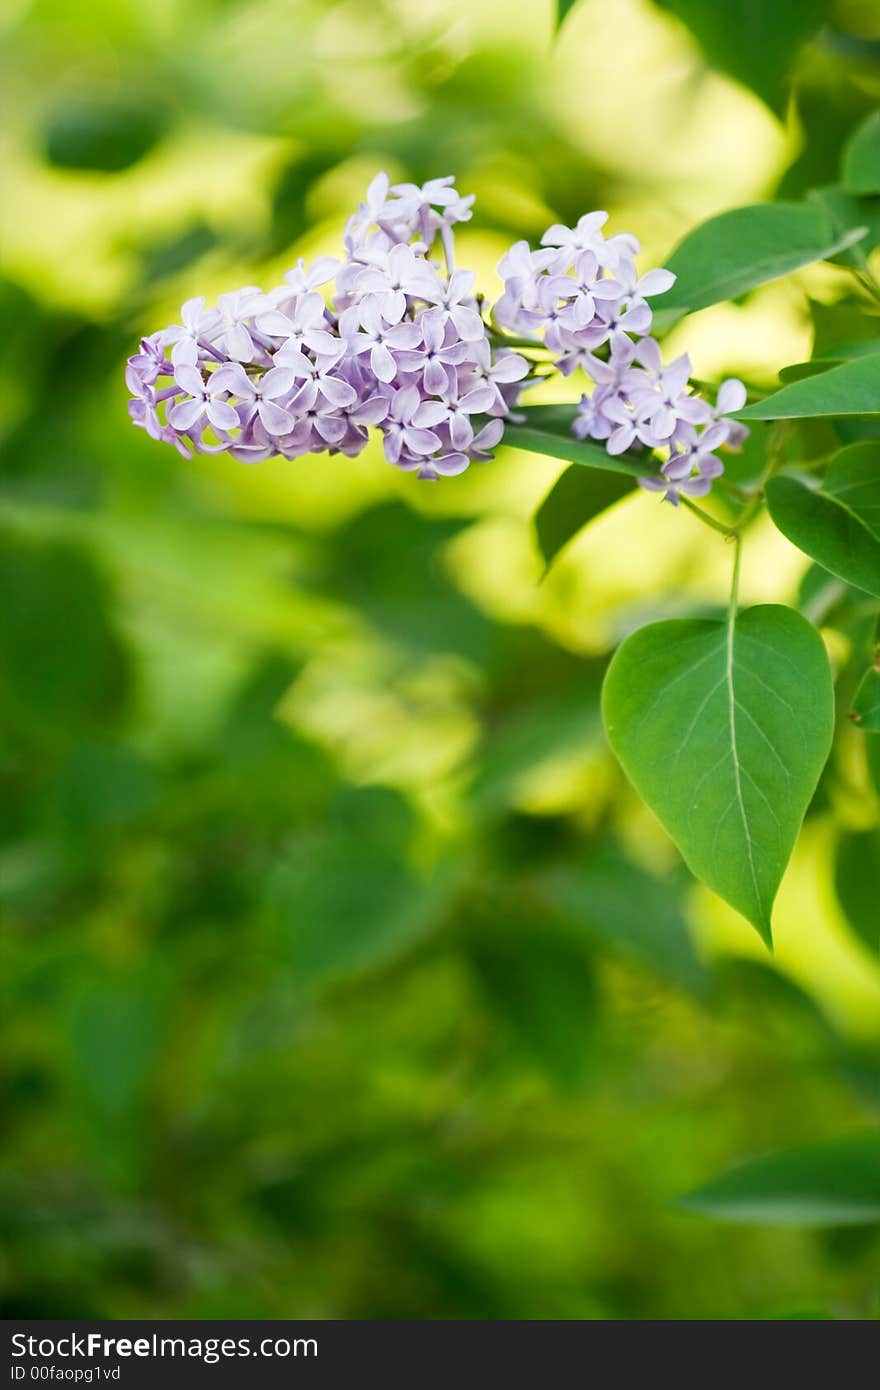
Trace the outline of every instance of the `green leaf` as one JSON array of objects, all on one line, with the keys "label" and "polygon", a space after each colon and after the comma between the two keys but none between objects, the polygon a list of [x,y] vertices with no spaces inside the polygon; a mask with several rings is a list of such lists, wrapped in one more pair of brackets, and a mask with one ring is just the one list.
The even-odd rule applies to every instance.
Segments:
[{"label": "green leaf", "polygon": [[848,446],[836,455],[821,483],[812,478],[781,475],[770,480],[766,489],[768,507],[775,524],[792,543],[832,573],[869,594],[880,597],[880,442],[869,441]]},{"label": "green leaf", "polygon": [[843,834],[838,844],[835,867],[835,887],[840,904],[851,927],[873,953],[880,954],[880,915],[878,911],[878,884],[880,880],[880,830],[873,828],[868,830]]},{"label": "green leaf", "polygon": [[129,654],[117,631],[113,610],[114,597],[105,575],[86,548],[66,540],[44,542],[4,529],[0,534],[0,711],[7,703],[27,723],[41,724],[54,737],[66,738],[79,727],[103,727],[121,713],[130,691]]},{"label": "green leaf", "polygon": [[572,434],[571,426],[575,416],[575,408],[572,404],[551,406],[533,406],[519,412],[526,417],[525,423],[506,425],[503,443],[509,447],[540,454],[588,467],[626,475],[633,479],[645,473],[645,467],[626,455],[612,456],[599,444],[580,441]]},{"label": "green leaf", "polygon": [[851,249],[844,249],[833,258],[848,266],[859,268],[866,266],[868,254],[880,244],[880,197],[858,197],[837,186],[830,186],[811,191],[807,196],[809,201],[823,208],[829,217],[836,237],[844,236],[850,228],[866,227],[866,235],[855,243]]},{"label": "green leaf", "polygon": [[681,241],[666,264],[678,276],[675,284],[657,305],[665,312],[675,310],[682,314],[737,297],[758,286],[841,251],[865,234],[861,228],[849,229],[842,235],[835,234],[828,213],[818,206],[779,203],[752,205],[724,212],[703,223]]},{"label": "green leaf", "polygon": [[636,960],[695,994],[706,992],[707,972],[696,952],[682,909],[681,894],[674,883],[649,873],[612,843],[597,843],[583,858],[551,868],[537,881],[539,894],[552,908],[565,914],[576,928],[606,946]]},{"label": "green leaf", "polygon": [[844,149],[842,165],[842,176],[844,185],[848,192],[856,194],[880,194],[880,111],[875,111],[858,127]]},{"label": "green leaf", "polygon": [[822,374],[833,368],[853,359],[880,353],[880,339],[859,342],[842,343],[825,355],[815,356],[808,361],[790,364],[779,371],[780,380],[786,383],[797,381]]},{"label": "green leaf", "polygon": [[587,469],[574,465],[564,471],[542,503],[535,516],[535,525],[538,543],[548,569],[558,553],[587,524],[632,490],[632,482],[623,474]]},{"label": "green leaf", "polygon": [[149,104],[110,101],[65,103],[50,113],[44,132],[44,147],[47,161],[56,167],[110,173],[122,171],[143,158],[164,133],[165,119],[161,112]]},{"label": "green leaf", "polygon": [[441,870],[430,876],[418,875],[409,865],[409,844],[412,834],[411,818],[403,800],[390,791],[374,788],[343,793],[322,826],[299,833],[277,865],[267,886],[266,906],[280,950],[301,982],[311,985],[326,978],[379,966],[413,945],[433,927],[445,907],[450,880]]},{"label": "green leaf", "polygon": [[75,1081],[92,1106],[105,1115],[118,1117],[130,1110],[147,1084],[159,1039],[161,1015],[161,982],[149,968],[117,975],[102,972],[89,975],[79,982],[72,996],[67,1024]]},{"label": "green leaf", "polygon": [[695,620],[661,622],[639,630],[625,641],[610,664],[603,690],[603,717],[610,742],[630,780],[670,834],[693,873],[743,914],[770,943],[773,901],[830,746],[833,726],[833,693],[827,657],[820,636],[797,612],[781,606],[761,606],[739,613],[734,622]]},{"label": "green leaf", "polygon": [[682,1198],[685,1207],[724,1221],[782,1226],[822,1227],[880,1222],[880,1132],[871,1132],[791,1150],[744,1164]]},{"label": "green leaf", "polygon": [[585,751],[601,742],[600,687],[603,663],[587,661],[582,654],[567,653],[534,631],[506,632],[497,642],[491,663],[487,667],[489,687],[482,711],[485,735],[477,757],[470,792],[472,808],[479,817],[492,817],[516,804],[524,779],[544,761],[583,757]]},{"label": "green leaf", "polygon": [[851,718],[863,732],[880,733],[880,672],[876,665],[868,670],[860,683],[853,700]]},{"label": "green leaf", "polygon": [[465,952],[487,1000],[508,1035],[504,1051],[514,1051],[537,1063],[559,1086],[569,1088],[581,1082],[594,1058],[593,1036],[596,1020],[596,981],[589,950],[575,934],[557,930],[535,914],[520,894],[491,896],[469,924]]},{"label": "green leaf", "polygon": [[790,384],[762,400],[746,405],[737,417],[746,420],[766,420],[880,415],[880,352],[856,357],[817,375]]},{"label": "green leaf", "polygon": [[556,0],[556,27],[557,33],[568,14],[574,7],[578,0]]},{"label": "green leaf", "polygon": [[824,0],[774,0],[770,3],[757,3],[751,0],[660,0],[662,7],[671,11],[685,23],[702,47],[710,64],[729,75],[753,91],[778,113],[784,114],[789,74],[795,57],[802,44],[819,29],[827,6]]}]

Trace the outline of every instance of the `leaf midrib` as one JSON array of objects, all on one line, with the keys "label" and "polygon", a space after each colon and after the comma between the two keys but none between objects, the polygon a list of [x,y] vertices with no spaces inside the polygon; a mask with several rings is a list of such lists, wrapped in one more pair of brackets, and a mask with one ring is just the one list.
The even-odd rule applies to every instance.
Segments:
[{"label": "leaf midrib", "polygon": [[742,790],[742,784],[738,753],[736,726],[736,700],[733,681],[734,661],[734,640],[736,617],[736,607],[732,604],[726,623],[726,681],[728,689],[729,722],[736,795],[746,842],[749,865],[758,908],[761,909],[762,901],[754,860],[751,835]]}]

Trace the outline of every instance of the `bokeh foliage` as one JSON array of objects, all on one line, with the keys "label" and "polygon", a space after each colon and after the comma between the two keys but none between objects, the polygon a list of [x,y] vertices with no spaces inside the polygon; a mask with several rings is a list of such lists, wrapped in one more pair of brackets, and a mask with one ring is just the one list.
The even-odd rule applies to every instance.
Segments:
[{"label": "bokeh foliage", "polygon": [[[297,255],[333,249],[341,221],[377,166],[416,180],[452,171],[479,202],[461,251],[493,291],[492,266],[508,241],[603,205],[659,259],[697,220],[734,205],[835,182],[843,144],[880,95],[876,6],[579,0],[553,46],[554,6],[452,1],[335,3],[20,0],[0,20],[10,113],[1,154],[4,390],[0,471],[0,866],[6,1137],[0,1183],[1,1279],[7,1313],[35,1316],[268,1316],[544,1318],[875,1317],[880,1309],[877,1227],[720,1226],[676,1202],[739,1160],[871,1128],[880,1112],[880,967],[877,962],[879,753],[853,728],[826,772],[778,903],[774,959],[734,914],[690,883],[668,841],[625,784],[600,733],[599,687],[614,642],[649,618],[716,611],[728,558],[688,519],[632,493],[567,548],[545,578],[530,519],[563,470],[550,458],[510,451],[458,481],[424,486],[367,457],[244,466],[201,458],[188,465],[129,428],[120,366],[140,333],[168,321],[188,294],[272,279]],[[823,268],[695,317],[677,330],[705,378],[736,370],[771,385],[780,366],[810,356],[809,296],[820,353],[863,332],[844,273]],[[841,613],[832,642],[844,718],[874,636],[858,598],[767,529],[750,540],[754,593]],[[729,29],[721,13],[761,12],[761,29]],[[569,539],[548,512],[552,546]]]}]

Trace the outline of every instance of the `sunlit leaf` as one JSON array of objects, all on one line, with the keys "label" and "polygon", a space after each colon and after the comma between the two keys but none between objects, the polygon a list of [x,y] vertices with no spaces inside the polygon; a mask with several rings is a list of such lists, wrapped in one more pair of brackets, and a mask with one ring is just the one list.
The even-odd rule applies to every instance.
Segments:
[{"label": "sunlit leaf", "polygon": [[762,420],[880,415],[880,353],[869,353],[843,362],[827,371],[790,384],[762,400],[751,403],[738,412],[738,417],[747,420]]},{"label": "sunlit leaf", "polygon": [[842,1139],[789,1150],[744,1164],[689,1194],[682,1201],[687,1208],[729,1222],[790,1226],[819,1227],[880,1222],[880,1133],[871,1132]]},{"label": "sunlit leaf", "polygon": [[755,92],[778,113],[784,113],[788,77],[799,47],[818,30],[827,7],[826,0],[774,0],[770,3],[756,3],[752,0],[726,0],[722,5],[710,0],[659,0],[662,6],[677,15],[690,29],[702,47],[709,62]]},{"label": "sunlit leaf", "polygon": [[842,168],[843,182],[848,191],[855,194],[880,194],[880,112],[874,111],[857,129],[844,150]]},{"label": "sunlit leaf", "polygon": [[535,516],[535,527],[540,551],[548,568],[562,548],[591,521],[632,490],[632,484],[625,475],[604,470],[591,470],[574,465],[563,473],[542,503]]},{"label": "sunlit leaf", "polygon": [[880,337],[879,339],[839,344],[833,350],[829,349],[826,355],[818,355],[805,362],[794,363],[780,369],[779,376],[785,384],[819,375],[852,359],[880,353]]},{"label": "sunlit leaf", "polygon": [[835,254],[863,236],[862,228],[848,229],[844,235],[835,234],[827,211],[814,205],[778,203],[750,205],[722,213],[701,224],[681,241],[665,264],[676,274],[676,282],[656,305],[665,312],[675,310],[683,314],[737,297],[756,287]]},{"label": "sunlit leaf", "polygon": [[856,587],[880,597],[880,444],[868,442],[849,446],[837,453],[821,483],[809,476],[780,475],[770,480],[766,489],[768,506],[773,520],[787,538],[826,569]]},{"label": "sunlit leaf", "polygon": [[659,623],[642,629],[626,640],[610,664],[603,691],[603,713],[608,737],[629,778],[669,832],[692,871],[746,917],[769,943],[772,904],[829,749],[833,725],[832,679],[823,645],[816,631],[797,612],[780,606],[761,606],[739,613],[734,622],[690,620]]}]

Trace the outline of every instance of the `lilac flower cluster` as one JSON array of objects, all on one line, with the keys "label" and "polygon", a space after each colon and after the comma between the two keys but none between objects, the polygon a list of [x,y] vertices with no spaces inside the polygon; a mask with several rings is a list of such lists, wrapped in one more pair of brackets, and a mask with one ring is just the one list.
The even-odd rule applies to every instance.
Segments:
[{"label": "lilac flower cluster", "polygon": [[660,472],[638,480],[647,489],[664,492],[665,499],[677,505],[680,495],[703,496],[724,468],[715,451],[722,446],[736,448],[748,433],[744,426],[724,417],[740,409],[747,398],[742,383],[732,378],[722,383],[714,407],[690,390],[691,362],[686,354],[665,365],[657,341],[649,335],[654,318],[648,299],[671,288],[675,278],[667,269],[654,269],[639,277],[634,260],[640,244],[627,233],[605,238],[602,230],[608,214],[598,211],[581,217],[574,229],[554,224],[544,235],[538,250],[521,241],[513,246],[498,266],[506,289],[492,311],[498,325],[540,341],[553,354],[555,367],[566,377],[581,369],[594,385],[591,393],[582,395],[572,428],[576,437],[604,442],[609,455],[648,449]]},{"label": "lilac flower cluster", "polygon": [[594,386],[580,401],[572,428],[576,436],[604,442],[609,454],[647,450],[657,473],[639,480],[675,504],[681,495],[703,495],[724,468],[715,450],[740,443],[746,429],[726,417],[744,404],[745,390],[735,379],[723,382],[714,407],[689,389],[691,363],[685,355],[666,365],[651,331],[653,316],[648,299],[669,289],[675,277],[666,269],[636,272],[637,240],[628,234],[604,236],[605,212],[587,213],[574,228],[552,225],[535,251],[524,240],[513,245],[498,265],[505,287],[488,329],[475,294],[473,272],[454,267],[454,226],[470,219],[473,198],[460,196],[451,177],[394,185],[380,172],[343,231],[344,257],[301,261],[268,293],[253,285],[220,296],[216,308],[195,297],[182,305],[181,322],[145,338],[127,366],[131,419],[154,438],[173,444],[182,454],[226,452],[244,463],[323,451],[357,455],[366,446],[369,426],[379,428],[388,462],[428,480],[462,473],[472,460],[489,458],[522,391],[535,377],[503,330],[526,336],[535,347],[547,349],[564,377],[582,369]]},{"label": "lilac flower cluster", "polygon": [[[180,323],[145,338],[127,366],[131,419],[154,438],[173,444],[182,454],[226,452],[244,463],[321,451],[358,455],[367,443],[369,426],[380,429],[388,462],[428,480],[462,473],[472,460],[490,457],[530,369],[526,359],[489,339],[474,293],[475,274],[454,268],[454,225],[470,218],[472,198],[459,196],[452,178],[392,186],[386,174],[379,174],[344,230],[344,260],[323,257],[288,271],[284,284],[265,293],[253,285],[220,297],[216,308],[208,308],[202,296],[183,305]],[[334,281],[329,307],[319,290]],[[443,253],[443,266],[430,255],[438,241]]]}]

